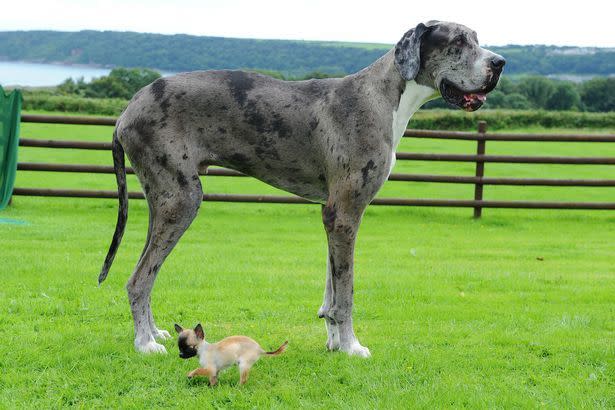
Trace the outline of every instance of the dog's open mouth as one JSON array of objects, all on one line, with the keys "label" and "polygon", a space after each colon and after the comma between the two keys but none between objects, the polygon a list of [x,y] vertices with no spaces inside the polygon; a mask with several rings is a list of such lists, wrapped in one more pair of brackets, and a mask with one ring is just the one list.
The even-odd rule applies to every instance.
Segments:
[{"label": "dog's open mouth", "polygon": [[470,112],[475,111],[483,105],[487,98],[487,93],[491,91],[496,85],[490,85],[481,90],[471,91],[463,91],[448,80],[445,79],[440,82],[440,92],[445,101],[450,104]]}]

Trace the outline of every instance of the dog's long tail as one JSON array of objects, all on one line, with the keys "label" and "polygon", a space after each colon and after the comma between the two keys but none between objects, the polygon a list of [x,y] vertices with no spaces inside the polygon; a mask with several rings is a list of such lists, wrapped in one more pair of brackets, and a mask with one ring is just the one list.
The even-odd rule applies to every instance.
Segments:
[{"label": "dog's long tail", "polygon": [[107,254],[98,279],[99,286],[104,281],[108,273],[122,238],[126,225],[128,213],[128,198],[126,182],[126,174],[124,154],[124,150],[117,137],[117,130],[115,130],[113,135],[112,146],[112,151],[114,170],[118,187],[118,197],[119,201],[118,216],[115,231]]},{"label": "dog's long tail", "polygon": [[270,352],[265,352],[265,354],[273,356],[278,355],[284,352],[285,351],[288,344],[288,341],[285,341],[277,350]]}]

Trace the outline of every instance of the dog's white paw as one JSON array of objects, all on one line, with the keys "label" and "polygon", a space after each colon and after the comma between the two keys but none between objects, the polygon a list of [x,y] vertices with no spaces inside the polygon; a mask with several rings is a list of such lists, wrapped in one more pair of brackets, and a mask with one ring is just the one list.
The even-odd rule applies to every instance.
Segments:
[{"label": "dog's white paw", "polygon": [[152,331],[152,335],[155,339],[164,340],[171,339],[171,336],[169,332],[165,330],[158,329],[154,329],[156,330]]},{"label": "dog's white paw", "polygon": [[372,356],[368,348],[361,345],[357,341],[349,346],[343,347],[345,346],[340,346],[340,350],[345,352],[350,355],[356,355],[364,358],[368,358]]},{"label": "dog's white paw", "polygon": [[162,345],[158,343],[157,343],[153,340],[151,340],[147,342],[143,344],[142,344],[135,342],[135,346],[136,350],[142,353],[158,353],[165,354],[167,353],[166,348]]}]

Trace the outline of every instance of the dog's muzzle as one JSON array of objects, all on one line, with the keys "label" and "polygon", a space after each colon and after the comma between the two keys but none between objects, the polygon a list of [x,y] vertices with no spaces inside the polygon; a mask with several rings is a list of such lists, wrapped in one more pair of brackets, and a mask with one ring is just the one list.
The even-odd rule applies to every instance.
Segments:
[{"label": "dog's muzzle", "polygon": [[447,79],[443,79],[440,83],[439,88],[441,95],[447,103],[470,112],[475,111],[483,105],[487,98],[487,94],[496,87],[505,64],[505,59],[497,55],[490,60],[490,69],[492,73],[491,77],[486,84],[478,89],[472,90],[463,90]]},{"label": "dog's muzzle", "polygon": [[184,359],[188,359],[197,355],[197,350],[195,349],[185,352],[186,351],[180,351],[179,356],[180,358]]}]

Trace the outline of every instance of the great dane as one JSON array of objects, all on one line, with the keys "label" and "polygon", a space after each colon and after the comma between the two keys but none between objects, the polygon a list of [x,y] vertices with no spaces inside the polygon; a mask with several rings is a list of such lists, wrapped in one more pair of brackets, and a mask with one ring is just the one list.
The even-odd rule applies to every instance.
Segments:
[{"label": "great dane", "polygon": [[122,237],[127,219],[127,197],[124,154],[128,156],[145,194],[149,208],[149,227],[145,246],[133,274],[126,285],[134,322],[136,350],[143,352],[166,352],[165,348],[154,339],[171,337],[168,332],[156,327],[151,311],[150,294],[156,277],[164,261],[197,214],[203,194],[199,175],[212,165],[233,169],[322,205],[322,218],[328,241],[328,259],[324,300],[317,315],[325,320],[328,336],[326,348],[367,357],[370,351],[360,344],[353,330],[353,258],[355,241],[364,210],[387,179],[394,165],[396,148],[413,113],[428,100],[441,96],[450,104],[469,111],[477,110],[497,83],[505,62],[502,57],[480,47],[475,32],[461,24],[431,21],[407,31],[394,48],[365,69],[343,78],[296,81],[280,81],[261,74],[241,71],[196,71],[159,79],[139,91],[118,119],[113,138],[112,149],[119,196],[119,209],[116,229],[99,278],[99,283],[105,279]]}]

